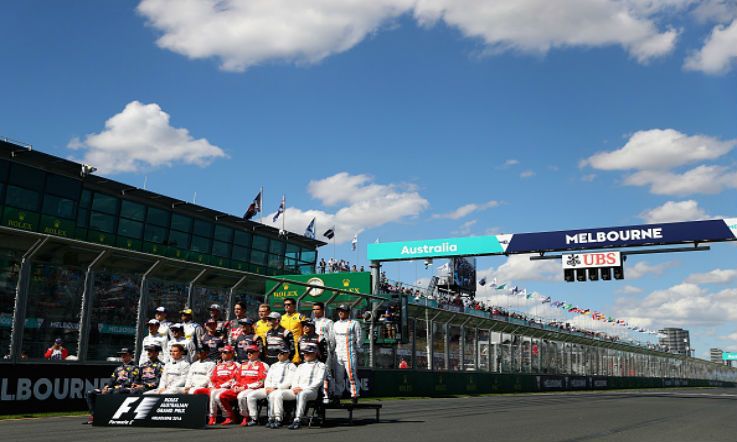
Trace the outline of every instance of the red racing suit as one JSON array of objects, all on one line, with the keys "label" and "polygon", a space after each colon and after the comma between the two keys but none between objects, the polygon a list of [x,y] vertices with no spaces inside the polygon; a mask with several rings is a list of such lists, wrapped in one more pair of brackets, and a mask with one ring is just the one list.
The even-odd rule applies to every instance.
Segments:
[{"label": "red racing suit", "polygon": [[237,399],[240,393],[249,390],[255,390],[263,387],[269,366],[260,360],[254,361],[246,361],[240,364],[240,367],[235,376],[235,381],[232,388],[225,390],[217,397],[223,410],[229,417],[233,415],[233,404]]}]

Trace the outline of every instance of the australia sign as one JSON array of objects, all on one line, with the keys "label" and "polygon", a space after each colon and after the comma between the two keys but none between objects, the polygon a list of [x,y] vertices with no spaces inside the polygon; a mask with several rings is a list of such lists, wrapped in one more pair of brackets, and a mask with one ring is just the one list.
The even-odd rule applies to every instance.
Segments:
[{"label": "australia sign", "polygon": [[459,238],[368,244],[368,259],[374,261],[407,260],[422,258],[435,258],[459,256],[473,256],[532,253],[643,246],[720,242],[737,240],[737,218],[625,226],[548,232],[512,234]]}]

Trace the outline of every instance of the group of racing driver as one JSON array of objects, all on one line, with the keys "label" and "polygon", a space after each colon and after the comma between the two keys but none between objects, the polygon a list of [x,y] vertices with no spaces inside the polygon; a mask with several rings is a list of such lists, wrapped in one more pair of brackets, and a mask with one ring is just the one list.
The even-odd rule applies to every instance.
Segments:
[{"label": "group of racing driver", "polygon": [[[186,308],[179,311],[181,322],[173,323],[167,319],[168,313],[165,307],[155,309],[155,318],[148,321],[148,333],[141,342],[145,352],[136,363],[132,349],[124,348],[118,352],[123,364],[115,369],[107,386],[87,392],[87,400],[91,415],[88,422],[92,422],[97,396],[107,394],[202,394],[210,396],[208,425],[217,425],[219,410],[224,418],[221,425],[230,425],[253,426],[258,424],[258,400],[268,400],[268,428],[276,429],[282,426],[285,401],[296,401],[294,418],[288,428],[297,430],[301,427],[307,404],[321,396],[324,403],[338,401],[347,392],[354,404],[358,399],[360,388],[357,370],[357,362],[362,343],[361,325],[350,317],[350,308],[343,304],[337,307],[337,321],[327,318],[324,304],[318,301],[312,305],[312,319],[299,313],[294,298],[285,298],[284,313],[272,312],[268,303],[258,306],[258,321],[246,317],[246,305],[243,301],[235,304],[233,312],[235,317],[229,321],[221,320],[222,308],[216,303],[209,307],[210,316],[203,326],[192,321],[193,310]],[[235,412],[236,403],[241,418]]]}]

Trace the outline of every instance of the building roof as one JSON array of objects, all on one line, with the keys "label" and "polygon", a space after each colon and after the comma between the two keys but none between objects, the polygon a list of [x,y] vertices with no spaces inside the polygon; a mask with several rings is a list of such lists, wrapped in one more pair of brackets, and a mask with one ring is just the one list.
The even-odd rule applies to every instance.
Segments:
[{"label": "building roof", "polygon": [[[257,222],[246,220],[241,217],[212,209],[185,201],[163,195],[94,174],[82,176],[82,164],[35,150],[31,145],[0,137],[0,158],[5,159],[72,178],[83,180],[86,186],[122,196],[127,199],[175,210],[180,213],[203,218],[207,218],[230,226],[273,237],[278,237],[280,230]],[[292,232],[287,232],[286,239],[303,247],[315,249],[328,243]]]}]

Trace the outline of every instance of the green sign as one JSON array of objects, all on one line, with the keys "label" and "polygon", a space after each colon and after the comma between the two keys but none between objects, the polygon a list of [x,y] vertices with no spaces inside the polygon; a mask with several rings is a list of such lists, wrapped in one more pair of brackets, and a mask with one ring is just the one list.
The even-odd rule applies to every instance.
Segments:
[{"label": "green sign", "polygon": [[41,232],[47,234],[66,237],[72,237],[76,226],[74,222],[60,219],[55,217],[43,215],[41,219]]},{"label": "green sign", "polygon": [[[370,293],[371,287],[371,279],[370,272],[348,272],[344,273],[309,274],[305,275],[285,275],[276,277],[306,283],[312,285],[326,287],[322,289],[314,288],[301,300],[305,302],[327,302],[335,293],[328,288],[336,288],[356,293]],[[284,298],[291,297],[296,299],[305,293],[307,287],[287,282],[288,283],[279,283],[277,288],[269,298],[268,304],[281,308]],[[359,298],[346,294],[339,294],[333,301],[334,305],[343,302],[353,303]],[[270,292],[277,286],[277,282],[266,281],[266,293]]]},{"label": "green sign", "polygon": [[737,352],[723,352],[722,354],[722,358],[724,361],[728,361],[737,360]]},{"label": "green sign", "polygon": [[504,252],[503,248],[496,236],[473,237],[427,240],[400,242],[368,244],[368,259],[372,261],[405,260],[420,258],[426,258],[479,255],[500,254]]},{"label": "green sign", "polygon": [[3,212],[2,221],[2,225],[18,229],[35,231],[37,229],[39,221],[39,215],[35,213],[8,207],[6,207]]}]

